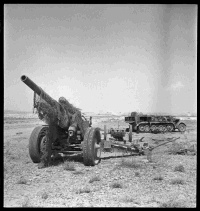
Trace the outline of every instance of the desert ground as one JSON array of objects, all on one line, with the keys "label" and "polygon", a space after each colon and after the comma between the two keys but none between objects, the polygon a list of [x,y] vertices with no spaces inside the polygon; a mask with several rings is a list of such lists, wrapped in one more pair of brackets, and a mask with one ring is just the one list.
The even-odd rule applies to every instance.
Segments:
[{"label": "desert ground", "polygon": [[[196,147],[197,141],[197,120],[185,120],[187,127],[186,133],[175,132],[162,134],[137,134],[133,133],[133,141],[138,140],[144,136],[143,140],[153,146],[165,142],[167,138],[180,137],[173,143],[169,143],[159,147],[152,151],[152,161],[147,160],[147,155],[136,156],[117,150],[113,152],[102,152],[102,158],[100,163],[93,167],[84,167],[82,155],[62,156],[55,158],[53,165],[43,169],[38,169],[37,165],[32,162],[29,156],[28,147],[28,143],[29,137],[34,127],[44,124],[43,122],[34,117],[19,115],[4,115],[4,207],[196,207],[197,159]],[[122,121],[97,118],[93,120],[93,126],[102,128],[105,124],[107,128],[114,127],[129,127]],[[181,149],[188,149],[187,154],[179,154]]]}]

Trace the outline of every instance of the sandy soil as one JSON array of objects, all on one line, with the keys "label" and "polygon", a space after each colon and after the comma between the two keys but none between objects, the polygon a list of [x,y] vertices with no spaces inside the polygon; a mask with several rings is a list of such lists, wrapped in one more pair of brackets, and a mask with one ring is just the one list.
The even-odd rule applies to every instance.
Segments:
[{"label": "sandy soil", "polygon": [[[34,118],[10,118],[4,118],[4,207],[196,207],[196,166],[197,162],[196,157],[192,152],[185,155],[173,155],[168,153],[172,146],[170,143],[154,150],[152,156],[152,162],[149,162],[146,155],[140,156],[131,156],[120,151],[115,151],[112,153],[106,153],[102,152],[102,159],[100,164],[94,167],[85,167],[82,162],[82,156],[78,155],[59,157],[55,158],[55,165],[49,167],[44,169],[38,169],[36,164],[31,161],[28,152],[28,139],[34,127],[44,123]],[[151,139],[157,139],[159,143],[170,137],[181,137],[176,142],[188,147],[197,142],[196,129],[196,121],[187,120],[186,122],[188,130],[183,134],[178,133],[162,134],[134,134],[133,141],[144,137],[145,141],[152,145],[159,144]],[[102,128],[105,123],[107,128],[117,126],[120,122],[102,122],[99,120],[92,126],[97,126]],[[181,165],[184,167],[175,171],[176,167]],[[126,126],[122,120],[119,126]]]}]

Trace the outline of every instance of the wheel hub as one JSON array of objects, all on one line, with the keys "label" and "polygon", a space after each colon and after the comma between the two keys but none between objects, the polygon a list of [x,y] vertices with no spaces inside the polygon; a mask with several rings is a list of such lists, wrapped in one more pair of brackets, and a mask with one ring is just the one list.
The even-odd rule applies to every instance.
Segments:
[{"label": "wheel hub", "polygon": [[179,124],[179,131],[184,132],[185,131],[185,127],[182,123],[180,126]]},{"label": "wheel hub", "polygon": [[98,164],[99,160],[101,157],[101,148],[100,144],[97,143],[97,140],[95,140],[94,148],[95,154],[95,163]]},{"label": "wheel hub", "polygon": [[41,154],[44,154],[46,149],[46,144],[47,140],[46,136],[43,136],[40,143],[40,150]]},{"label": "wheel hub", "polygon": [[144,126],[142,124],[140,127],[139,125],[139,130],[143,132],[144,130]]}]

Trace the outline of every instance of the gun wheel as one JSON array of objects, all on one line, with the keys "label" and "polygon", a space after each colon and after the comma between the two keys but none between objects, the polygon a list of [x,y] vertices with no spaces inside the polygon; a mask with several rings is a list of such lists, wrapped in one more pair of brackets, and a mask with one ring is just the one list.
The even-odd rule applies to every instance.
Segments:
[{"label": "gun wheel", "polygon": [[84,136],[83,147],[83,161],[85,166],[94,166],[98,164],[100,162],[101,158],[101,146],[100,148],[101,140],[101,136],[100,132],[98,128],[89,128],[91,127],[87,128],[86,132]]},{"label": "gun wheel", "polygon": [[46,146],[47,140],[47,136],[43,136],[40,143],[40,151],[41,157],[46,151]]},{"label": "gun wheel", "polygon": [[46,136],[48,129],[48,127],[46,126],[39,126],[35,128],[34,128],[29,139],[29,153],[31,160],[35,163],[39,163],[40,161],[40,159],[44,152],[47,140]]}]

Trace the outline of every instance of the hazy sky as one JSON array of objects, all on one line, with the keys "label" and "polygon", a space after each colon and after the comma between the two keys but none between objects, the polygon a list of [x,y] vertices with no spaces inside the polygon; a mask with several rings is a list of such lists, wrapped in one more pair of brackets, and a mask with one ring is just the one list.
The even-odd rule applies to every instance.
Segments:
[{"label": "hazy sky", "polygon": [[197,5],[146,5],[128,4],[123,5],[111,4],[104,5],[48,4],[4,4],[4,109],[31,111],[33,102],[33,92],[20,79],[21,75],[25,74],[56,100],[62,95],[84,111],[91,111],[95,112],[102,111],[124,112],[129,111],[154,112],[170,112],[174,113],[191,112],[197,112]]}]

